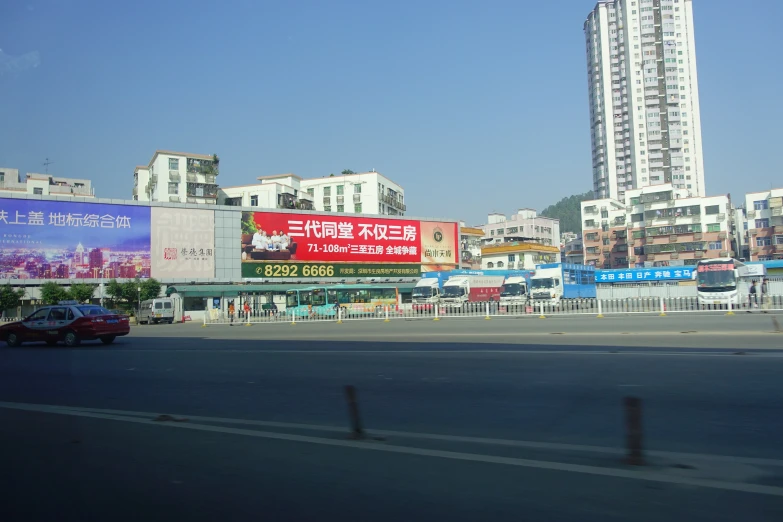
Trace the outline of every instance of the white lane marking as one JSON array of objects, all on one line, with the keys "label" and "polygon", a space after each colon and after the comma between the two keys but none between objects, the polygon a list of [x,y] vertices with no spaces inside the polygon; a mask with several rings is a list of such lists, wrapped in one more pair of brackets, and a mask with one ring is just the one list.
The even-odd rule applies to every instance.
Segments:
[{"label": "white lane marking", "polygon": [[[498,350],[494,349],[478,350],[420,350],[412,349],[390,350],[305,350],[301,349],[279,350],[251,349],[193,349],[189,348],[133,349],[112,349],[104,353],[174,353],[178,352],[187,353],[221,353],[276,354],[515,354],[519,355],[536,354],[558,355],[645,356],[717,357],[735,356],[735,348],[727,348],[725,353],[719,352],[706,352],[702,353],[694,352],[681,353],[673,352],[650,352],[630,351],[626,348],[619,346],[594,346],[586,345],[586,350],[526,350],[523,345],[518,345],[522,348],[511,350]],[[753,352],[748,354],[748,359],[765,358],[783,358],[783,352],[778,353],[771,348],[751,348],[747,350],[770,350],[774,353]],[[700,348],[681,348],[683,349],[698,350]],[[631,351],[640,347],[630,347]]]},{"label": "white lane marking", "polygon": [[634,480],[693,486],[715,489],[783,497],[783,488],[753,484],[690,478],[639,469],[632,470],[607,468],[584,465],[552,462],[449,451],[426,449],[344,440],[336,440],[316,437],[204,425],[188,423],[161,423],[146,419],[55,408],[17,405],[14,409],[71,416],[111,420],[178,429],[249,436],[252,437],[373,451],[429,457],[531,468]]},{"label": "white lane marking", "polygon": [[[461,436],[371,429],[371,435],[393,436],[412,439],[434,440],[537,449],[594,453],[623,456],[626,451],[620,448],[572,444]],[[269,427],[276,428],[345,433],[348,428],[335,426],[253,420],[179,414],[172,414],[172,416],[196,421]],[[645,451],[649,456],[673,459],[709,461],[750,465],[783,467],[783,460],[707,454],[661,451]],[[156,418],[160,413],[84,407],[49,405],[26,403],[0,402],[0,407],[11,408],[41,408],[50,411],[62,410],[147,418]]]}]

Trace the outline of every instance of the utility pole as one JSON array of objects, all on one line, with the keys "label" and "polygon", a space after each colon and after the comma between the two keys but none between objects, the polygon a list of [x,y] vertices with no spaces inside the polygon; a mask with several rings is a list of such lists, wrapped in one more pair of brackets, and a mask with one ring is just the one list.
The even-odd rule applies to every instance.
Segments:
[{"label": "utility pole", "polygon": [[53,161],[49,161],[51,160],[47,157],[43,163],[43,166],[45,166],[45,173],[48,174],[48,167],[49,165],[54,163]]}]

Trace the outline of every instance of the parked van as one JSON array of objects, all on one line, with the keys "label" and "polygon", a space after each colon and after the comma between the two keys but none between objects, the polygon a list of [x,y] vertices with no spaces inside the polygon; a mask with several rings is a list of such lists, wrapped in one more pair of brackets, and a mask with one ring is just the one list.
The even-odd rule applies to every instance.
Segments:
[{"label": "parked van", "polygon": [[155,324],[162,322],[171,324],[174,320],[174,300],[171,298],[157,298],[149,300],[142,301],[138,319],[140,324]]}]

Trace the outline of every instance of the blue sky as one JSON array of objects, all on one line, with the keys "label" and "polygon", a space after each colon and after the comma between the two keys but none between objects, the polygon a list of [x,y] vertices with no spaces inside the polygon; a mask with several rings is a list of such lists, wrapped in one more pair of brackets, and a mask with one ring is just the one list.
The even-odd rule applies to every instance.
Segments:
[{"label": "blue sky", "polygon": [[[221,155],[220,185],[249,184],[258,176],[289,172],[312,178],[349,168],[355,171],[378,170],[405,186],[409,215],[459,218],[476,225],[492,210],[509,213],[520,207],[542,208],[566,195],[591,189],[591,160],[582,23],[596,2],[588,0],[467,2],[463,1],[329,2],[301,1],[154,2],[14,1],[0,2],[0,166],[42,172],[44,158],[51,158],[50,173],[92,179],[99,197],[130,198],[134,165],[147,163],[156,148]],[[783,1],[756,0],[745,7],[734,0],[694,0],[707,190],[709,194],[731,193],[736,201],[742,193],[783,185],[778,149],[783,111],[780,101]]]}]

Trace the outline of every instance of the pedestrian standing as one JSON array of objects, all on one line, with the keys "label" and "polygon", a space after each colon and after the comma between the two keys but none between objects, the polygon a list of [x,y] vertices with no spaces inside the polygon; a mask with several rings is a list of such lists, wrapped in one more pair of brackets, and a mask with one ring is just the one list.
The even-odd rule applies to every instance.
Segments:
[{"label": "pedestrian standing", "polygon": [[245,301],[244,305],[243,306],[243,310],[246,320],[246,321],[249,325],[250,322],[250,318],[251,308],[248,301]]},{"label": "pedestrian standing", "polygon": [[749,290],[749,308],[753,307],[758,308],[758,296],[757,281],[753,279],[751,286]]},{"label": "pedestrian standing", "polygon": [[229,318],[229,322],[230,326],[233,326],[234,317],[235,311],[235,307],[233,301],[229,304],[228,310]]},{"label": "pedestrian standing", "polygon": [[761,304],[763,309],[763,313],[767,313],[770,306],[769,283],[768,278],[765,277],[762,282],[760,287],[761,299]]}]

